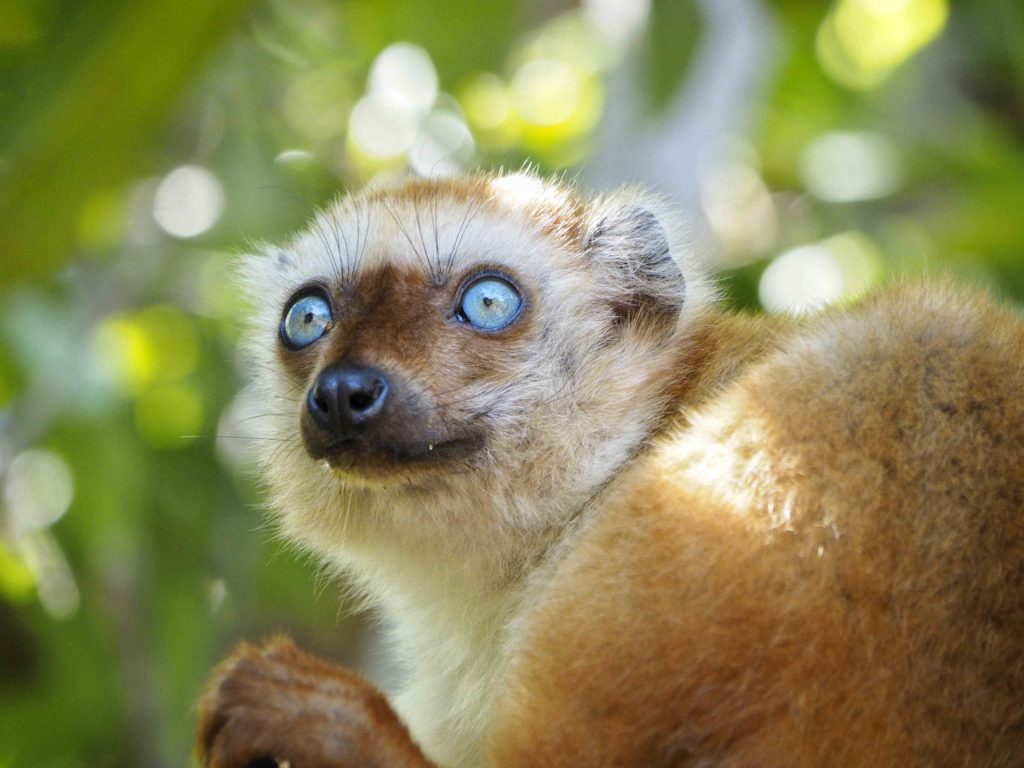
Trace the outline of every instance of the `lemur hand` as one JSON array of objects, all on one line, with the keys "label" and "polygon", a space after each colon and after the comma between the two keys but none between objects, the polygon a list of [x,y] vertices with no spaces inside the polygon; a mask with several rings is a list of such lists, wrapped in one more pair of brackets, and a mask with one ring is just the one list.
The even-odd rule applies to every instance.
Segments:
[{"label": "lemur hand", "polygon": [[243,644],[214,670],[200,701],[196,753],[203,767],[213,768],[432,768],[382,694],[366,681],[351,672],[301,652],[287,638],[276,638],[260,647]]}]

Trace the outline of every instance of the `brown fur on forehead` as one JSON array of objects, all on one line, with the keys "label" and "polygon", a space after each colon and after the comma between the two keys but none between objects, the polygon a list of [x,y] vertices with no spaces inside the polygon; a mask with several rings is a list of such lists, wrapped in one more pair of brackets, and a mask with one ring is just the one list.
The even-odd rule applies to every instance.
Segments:
[{"label": "brown fur on forehead", "polygon": [[485,176],[468,176],[466,177],[434,178],[410,177],[397,186],[383,187],[371,190],[367,194],[367,201],[373,203],[386,201],[436,204],[439,199],[463,203],[476,202],[485,202],[494,205],[489,188],[489,179]]}]

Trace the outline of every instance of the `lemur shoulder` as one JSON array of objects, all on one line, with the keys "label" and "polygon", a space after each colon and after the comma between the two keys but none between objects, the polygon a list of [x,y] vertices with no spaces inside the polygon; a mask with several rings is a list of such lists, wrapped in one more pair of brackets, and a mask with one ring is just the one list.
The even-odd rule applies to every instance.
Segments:
[{"label": "lemur shoulder", "polygon": [[543,766],[1012,766],[1024,755],[1024,322],[983,295],[944,284],[896,286],[805,320],[732,314],[721,308],[706,269],[661,201],[631,190],[594,200],[529,175],[409,181],[341,199],[290,242],[245,259],[241,270],[256,311],[250,338],[259,393],[278,418],[262,465],[283,531],[340,571],[383,613],[410,679],[393,707],[363,679],[300,652],[285,639],[240,648],[215,671],[202,700],[197,753],[212,768],[255,765],[539,768]]}]

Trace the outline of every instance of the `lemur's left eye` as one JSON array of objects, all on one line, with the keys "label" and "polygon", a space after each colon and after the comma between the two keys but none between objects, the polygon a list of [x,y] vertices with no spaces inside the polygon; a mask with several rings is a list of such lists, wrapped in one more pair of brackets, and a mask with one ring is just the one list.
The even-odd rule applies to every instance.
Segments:
[{"label": "lemur's left eye", "polygon": [[523,302],[518,290],[507,280],[493,276],[486,276],[470,284],[464,292],[460,304],[458,318],[477,328],[490,331],[499,330],[511,324],[519,315]]},{"label": "lemur's left eye", "polygon": [[293,349],[303,348],[318,340],[328,329],[332,320],[331,308],[326,298],[317,292],[296,297],[288,308],[281,323],[280,334],[285,345]]}]

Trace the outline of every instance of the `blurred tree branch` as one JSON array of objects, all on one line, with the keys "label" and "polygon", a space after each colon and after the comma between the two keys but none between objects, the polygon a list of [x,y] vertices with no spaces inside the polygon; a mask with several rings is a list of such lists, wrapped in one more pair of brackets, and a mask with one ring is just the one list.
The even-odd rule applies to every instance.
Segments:
[{"label": "blurred tree branch", "polygon": [[[615,107],[607,111],[599,130],[598,145],[583,174],[589,183],[602,189],[639,181],[671,196],[691,213],[700,213],[699,182],[710,163],[718,159],[724,142],[749,134],[752,111],[773,77],[777,56],[777,22],[772,10],[759,0],[703,0],[682,5],[693,7],[689,27],[671,26],[676,36],[654,35],[650,43],[694,52],[692,56],[673,56],[680,77],[671,78],[662,70],[657,80],[675,83],[674,89],[654,96],[664,107],[655,113],[644,100],[642,62],[635,57],[613,75],[608,100]],[[654,49],[648,58],[663,68],[662,56]]]}]

